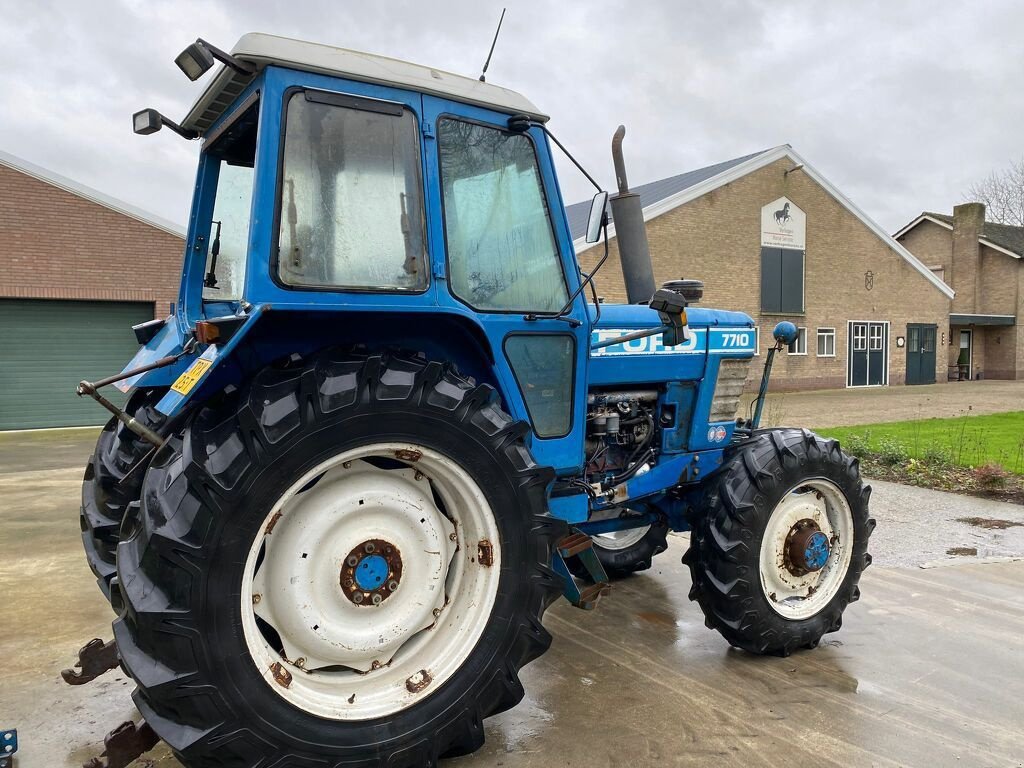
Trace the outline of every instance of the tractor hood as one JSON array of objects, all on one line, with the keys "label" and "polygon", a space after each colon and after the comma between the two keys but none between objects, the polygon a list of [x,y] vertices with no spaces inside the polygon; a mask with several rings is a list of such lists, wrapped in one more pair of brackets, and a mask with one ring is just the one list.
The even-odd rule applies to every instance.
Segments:
[{"label": "tractor hood", "polygon": [[[600,318],[597,324],[596,329],[627,329],[631,331],[643,328],[660,326],[661,322],[657,313],[644,304],[626,305],[602,305]],[[718,327],[723,326],[752,328],[754,324],[750,316],[741,312],[703,308],[696,306],[691,306],[686,310],[690,328]]]},{"label": "tractor hood", "polygon": [[[756,349],[757,340],[753,321],[746,313],[693,307],[686,310],[691,335],[689,340],[676,346],[664,346],[660,334],[591,350],[591,384],[598,386],[642,384],[697,380],[704,378],[709,357],[751,357]],[[639,305],[603,305],[600,319],[592,333],[591,343],[605,341],[641,329],[661,326],[658,314],[647,306]]]}]

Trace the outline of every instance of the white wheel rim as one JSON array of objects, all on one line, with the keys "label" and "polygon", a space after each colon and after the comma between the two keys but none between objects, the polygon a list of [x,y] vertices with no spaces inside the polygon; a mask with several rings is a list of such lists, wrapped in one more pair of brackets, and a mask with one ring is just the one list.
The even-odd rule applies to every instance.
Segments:
[{"label": "white wheel rim", "polygon": [[[842,586],[850,566],[853,543],[853,519],[850,505],[842,491],[831,481],[823,479],[810,479],[791,489],[776,506],[766,526],[760,552],[760,579],[764,593],[773,609],[787,619],[800,620],[814,616],[830,602]],[[789,560],[787,553],[794,528],[805,524],[810,520],[829,540],[828,558],[820,569],[802,573]]]},{"label": "white wheel rim", "polygon": [[652,527],[648,525],[637,528],[633,528],[597,534],[593,537],[596,545],[605,550],[619,551],[630,548],[640,542]]},{"label": "white wheel rim", "polygon": [[[478,485],[464,469],[443,454],[418,444],[382,443],[345,451],[318,465],[293,484],[271,508],[247,557],[241,591],[243,627],[248,649],[260,673],[275,692],[306,712],[335,720],[364,720],[388,715],[418,703],[440,688],[464,663],[479,640],[495,603],[501,567],[499,537],[491,508]],[[364,545],[367,541],[384,542],[390,550],[385,568],[400,562],[401,575],[396,579],[367,580],[366,575],[380,560],[361,562],[362,576],[346,582],[348,558],[354,551],[365,560]],[[277,631],[283,648],[273,646],[266,625]],[[356,592],[372,597],[356,604]]]}]

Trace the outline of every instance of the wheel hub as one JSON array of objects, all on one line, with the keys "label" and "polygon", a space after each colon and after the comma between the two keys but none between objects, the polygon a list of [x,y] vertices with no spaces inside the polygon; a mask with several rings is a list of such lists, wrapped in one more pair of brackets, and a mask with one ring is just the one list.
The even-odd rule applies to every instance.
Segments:
[{"label": "wheel hub", "polygon": [[397,590],[401,581],[403,564],[399,550],[393,544],[381,539],[370,539],[356,546],[346,557],[340,573],[340,583],[343,591],[347,598],[359,606],[378,606]]},{"label": "wheel hub", "polygon": [[853,518],[851,508],[844,494],[835,483],[824,478],[813,478],[802,482],[788,491],[775,506],[763,532],[759,564],[762,589],[772,609],[787,619],[800,620],[812,617],[828,604],[842,586],[851,561],[853,537]]},{"label": "wheel hub", "polygon": [[787,559],[786,564],[791,573],[795,575],[800,575],[821,570],[828,561],[831,549],[829,539],[819,528],[813,520],[802,520],[792,528],[787,539]]}]

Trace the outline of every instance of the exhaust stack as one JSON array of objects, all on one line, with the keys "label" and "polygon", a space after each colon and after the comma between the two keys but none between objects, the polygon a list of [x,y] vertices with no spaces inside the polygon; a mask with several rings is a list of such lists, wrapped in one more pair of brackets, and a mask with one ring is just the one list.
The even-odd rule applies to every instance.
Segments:
[{"label": "exhaust stack", "polygon": [[620,124],[612,139],[612,153],[619,193],[610,198],[612,212],[628,304],[646,304],[655,293],[655,282],[645,224],[639,195],[629,191],[622,151],[622,143],[626,128]]}]

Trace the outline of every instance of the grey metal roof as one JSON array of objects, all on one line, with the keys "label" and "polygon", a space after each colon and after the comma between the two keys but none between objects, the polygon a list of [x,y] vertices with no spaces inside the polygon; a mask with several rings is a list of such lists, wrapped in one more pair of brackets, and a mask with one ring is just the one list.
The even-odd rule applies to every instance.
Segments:
[{"label": "grey metal roof", "polygon": [[[764,150],[694,170],[634,187],[630,191],[640,195],[642,208],[646,208],[727,171],[740,164],[772,150]],[[591,203],[590,199],[567,206],[566,211],[573,241],[585,235]]]},{"label": "grey metal roof", "polygon": [[[981,237],[1016,254],[1024,256],[1024,227],[1009,225],[986,221],[983,226]],[[952,215],[943,214],[932,212],[924,212],[921,216],[929,216],[940,220],[951,226],[955,223]]]},{"label": "grey metal roof", "polygon": [[0,164],[78,196],[176,236],[184,238],[186,233],[184,227],[126,202],[112,197],[33,163],[0,150]]}]

